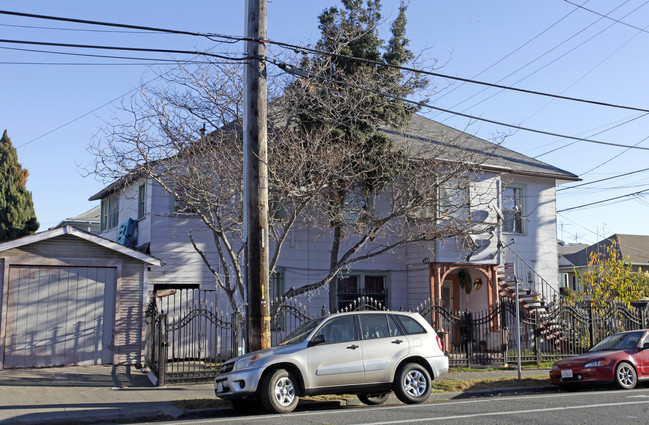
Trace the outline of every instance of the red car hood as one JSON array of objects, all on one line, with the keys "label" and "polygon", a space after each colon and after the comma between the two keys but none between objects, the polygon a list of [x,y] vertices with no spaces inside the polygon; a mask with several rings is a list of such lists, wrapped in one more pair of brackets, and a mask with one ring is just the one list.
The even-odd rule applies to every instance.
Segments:
[{"label": "red car hood", "polygon": [[621,356],[619,355],[626,356],[628,353],[624,350],[616,350],[614,351],[608,351],[590,352],[586,353],[573,357],[561,360],[556,363],[560,368],[567,368],[582,367],[586,363],[592,360],[605,359],[616,358]]}]

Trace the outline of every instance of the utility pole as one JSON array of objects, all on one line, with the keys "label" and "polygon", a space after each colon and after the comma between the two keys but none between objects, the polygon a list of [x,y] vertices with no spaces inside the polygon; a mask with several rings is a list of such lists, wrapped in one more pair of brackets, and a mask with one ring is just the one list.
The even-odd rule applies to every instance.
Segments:
[{"label": "utility pole", "polygon": [[269,284],[268,223],[268,180],[267,157],[267,110],[266,47],[263,41],[266,37],[266,0],[247,0],[245,17],[246,41],[246,53],[247,59],[244,72],[245,80],[244,105],[244,228],[246,236],[247,266],[246,278],[247,282],[247,340],[248,352],[270,347]]}]

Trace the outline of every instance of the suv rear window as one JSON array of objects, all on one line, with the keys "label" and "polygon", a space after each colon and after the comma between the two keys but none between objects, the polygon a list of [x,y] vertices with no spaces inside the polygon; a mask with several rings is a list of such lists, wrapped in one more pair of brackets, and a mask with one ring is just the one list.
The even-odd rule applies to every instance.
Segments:
[{"label": "suv rear window", "polygon": [[403,326],[407,334],[413,334],[426,333],[425,328],[414,319],[408,316],[402,315],[396,315],[396,317]]}]

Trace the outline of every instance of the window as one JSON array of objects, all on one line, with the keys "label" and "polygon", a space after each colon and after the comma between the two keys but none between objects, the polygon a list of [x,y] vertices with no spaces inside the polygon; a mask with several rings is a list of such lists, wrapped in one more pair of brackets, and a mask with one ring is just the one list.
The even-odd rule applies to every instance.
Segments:
[{"label": "window", "polygon": [[373,197],[366,195],[364,190],[360,187],[355,187],[345,192],[345,198],[343,204],[343,215],[342,219],[345,224],[352,225],[364,219],[371,210],[373,206]]},{"label": "window", "polygon": [[358,273],[350,274],[337,279],[337,297],[339,310],[346,308],[361,297],[366,297],[371,298],[382,305],[387,307],[388,293],[387,286],[388,276],[385,274],[381,274],[373,272],[360,272]]},{"label": "window", "polygon": [[356,316],[351,315],[335,318],[324,324],[321,329],[314,336],[323,335],[325,339],[325,344],[347,342],[357,340],[356,336],[355,317]]},{"label": "window", "polygon": [[414,319],[408,316],[402,315],[396,315],[396,316],[405,329],[407,334],[409,335],[413,334],[426,333],[426,331],[421,324],[420,324]]},{"label": "window", "polygon": [[269,298],[271,302],[280,297],[284,294],[284,281],[285,281],[283,269],[275,269],[271,274],[269,278]]},{"label": "window", "polygon": [[469,218],[470,209],[469,182],[465,179],[454,178],[447,181],[440,185],[439,190],[439,215],[441,219],[448,219],[452,218],[458,220],[465,220]]},{"label": "window", "polygon": [[116,195],[112,195],[108,197],[101,200],[101,232],[106,231],[117,227],[119,219],[119,197]]},{"label": "window", "polygon": [[361,334],[363,339],[374,339],[402,335],[402,333],[392,317],[384,314],[365,314],[359,315],[361,326]]},{"label": "window", "polygon": [[146,212],[146,186],[147,185],[143,184],[139,186],[138,191],[138,213],[137,218],[142,220],[145,216]]},{"label": "window", "polygon": [[502,210],[504,218],[503,225],[503,232],[519,233],[523,233],[523,206],[522,202],[523,196],[523,188],[519,187],[505,187],[502,196]]}]

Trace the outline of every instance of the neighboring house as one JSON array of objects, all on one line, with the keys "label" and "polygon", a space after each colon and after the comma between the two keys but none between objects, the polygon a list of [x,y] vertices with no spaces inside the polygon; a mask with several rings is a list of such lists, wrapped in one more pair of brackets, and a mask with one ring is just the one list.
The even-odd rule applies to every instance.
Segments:
[{"label": "neighboring house", "polygon": [[[573,290],[581,290],[576,274],[577,270],[586,271],[592,253],[599,255],[605,255],[610,247],[614,244],[619,258],[624,259],[627,264],[630,263],[634,271],[644,270],[645,271],[649,270],[649,236],[642,235],[615,234],[590,246],[584,245],[581,249],[568,252],[562,253],[560,260],[560,271],[562,278],[562,286],[567,286]],[[569,282],[569,285],[563,285],[564,281]]]},{"label": "neighboring house", "polygon": [[577,281],[576,270],[580,264],[587,265],[587,260],[585,250],[589,245],[577,243],[572,244],[561,241],[558,245],[559,263],[559,274],[560,288],[568,288],[573,291],[577,290]]},{"label": "neighboring house", "polygon": [[0,368],[101,364],[141,364],[144,350],[144,310],[149,267],[160,265],[160,261],[150,256],[69,226],[65,226],[0,244]]},{"label": "neighboring house", "polygon": [[78,229],[95,234],[100,234],[100,218],[101,206],[99,205],[75,217],[66,218],[53,228],[60,228],[66,226],[72,226]]},{"label": "neighboring house", "polygon": [[[380,300],[389,308],[413,308],[428,299],[438,300],[457,310],[481,311],[498,302],[502,287],[498,286],[503,262],[514,257],[527,267],[518,280],[535,287],[536,277],[554,291],[559,291],[556,213],[556,185],[579,180],[575,175],[542,162],[419,116],[415,116],[405,134],[388,131],[397,145],[435,144],[460,139],[464,141],[463,148],[483,157],[483,174],[468,187],[468,191],[479,188],[483,198],[479,212],[467,203],[466,212],[480,216],[483,223],[491,226],[491,231],[465,241],[439,241],[435,243],[400,247],[380,256],[356,263],[337,280],[337,300],[339,307],[360,295],[367,295]],[[91,201],[101,200],[101,236],[114,240],[124,236],[123,223],[137,223],[128,233],[137,237],[132,243],[164,262],[163,266],[149,273],[149,291],[174,288],[195,288],[214,290],[215,284],[211,274],[189,242],[190,233],[209,257],[215,255],[212,239],[197,216],[187,212],[156,183],[144,177],[129,176],[110,185],[91,197]],[[328,271],[331,242],[330,236],[305,224],[293,230],[281,253],[277,272],[271,283],[271,296],[281,294],[285,289],[314,282],[325,276]],[[328,304],[327,287],[303,299],[315,311]]]}]

